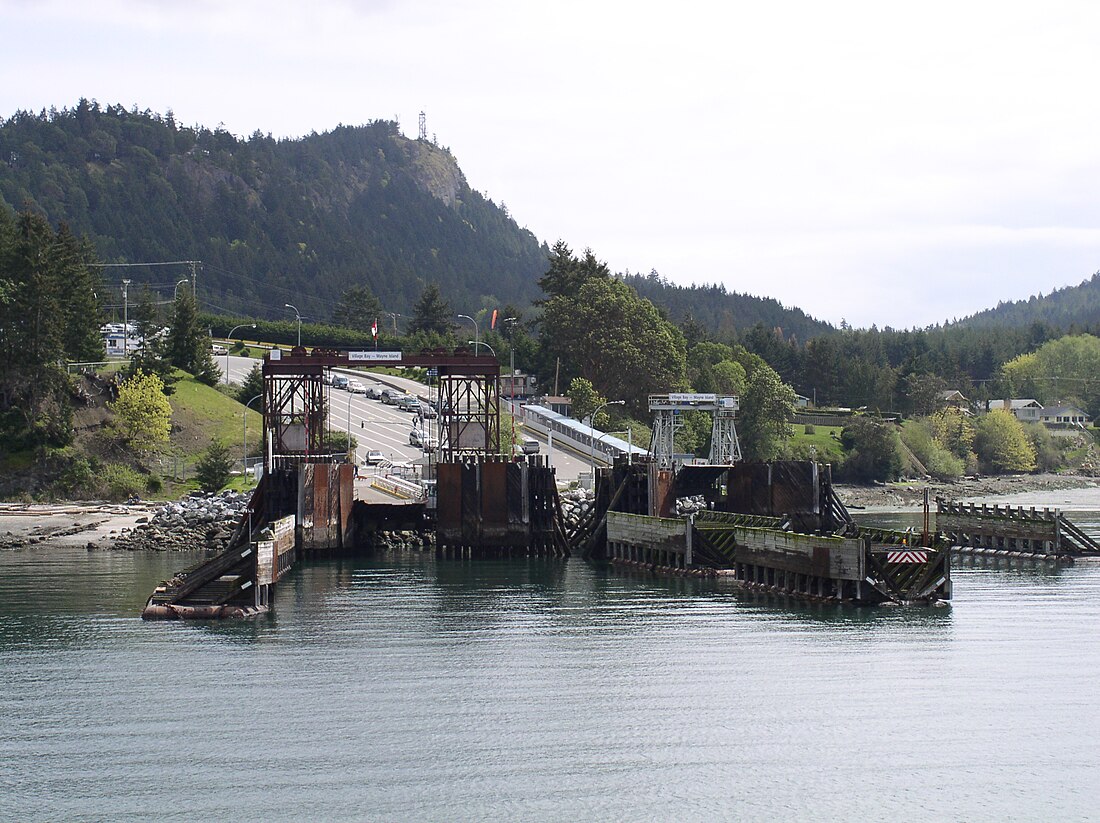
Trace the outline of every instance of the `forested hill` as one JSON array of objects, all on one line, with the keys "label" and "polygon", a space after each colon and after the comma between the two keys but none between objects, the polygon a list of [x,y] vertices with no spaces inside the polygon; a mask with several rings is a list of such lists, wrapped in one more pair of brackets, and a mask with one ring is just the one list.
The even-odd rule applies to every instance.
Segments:
[{"label": "forested hill", "polygon": [[[498,206],[470,187],[450,152],[428,141],[405,139],[394,122],[382,121],[281,141],[258,133],[242,140],[222,129],[180,126],[173,117],[81,101],[75,108],[35,114],[20,112],[0,124],[0,206],[41,210],[53,225],[63,222],[92,240],[101,259],[108,262],[203,261],[198,297],[211,308],[259,316],[285,315],[288,301],[313,320],[328,320],[334,303],[348,286],[366,284],[390,311],[408,312],[427,283],[435,283],[455,307],[481,307],[483,296],[523,304],[538,296],[537,279],[546,270],[548,250]],[[135,283],[153,282],[169,288],[189,270],[125,269]]]},{"label": "forested hill", "polygon": [[1100,329],[1100,271],[1079,285],[1056,290],[1045,296],[1040,294],[1025,300],[999,303],[996,307],[963,319],[952,325],[967,328],[987,328],[995,326],[1022,327],[1039,323],[1058,329]]},{"label": "forested hill", "polygon": [[825,322],[814,319],[798,308],[787,308],[774,299],[727,291],[723,285],[706,285],[678,286],[652,272],[649,276],[628,275],[625,279],[640,295],[665,308],[673,322],[682,323],[689,318],[712,333],[724,336],[732,332],[740,333],[759,324],[772,330],[781,329],[785,338],[803,341],[835,331],[834,327]]}]

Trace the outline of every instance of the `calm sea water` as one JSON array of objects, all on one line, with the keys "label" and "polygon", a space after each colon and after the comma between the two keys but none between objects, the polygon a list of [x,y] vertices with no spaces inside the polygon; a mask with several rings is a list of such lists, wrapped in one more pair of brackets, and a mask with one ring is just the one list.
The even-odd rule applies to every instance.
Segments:
[{"label": "calm sea water", "polygon": [[0,820],[712,821],[717,820],[1085,820],[1100,817],[1100,710],[1100,568],[958,568],[950,608],[864,609],[813,606],[726,589],[717,584],[597,571],[580,562],[437,562],[429,556],[377,561],[364,558],[304,563],[281,585],[273,617],[242,623],[144,623],[136,616],[153,585],[193,559],[187,556],[30,550],[0,552]]}]

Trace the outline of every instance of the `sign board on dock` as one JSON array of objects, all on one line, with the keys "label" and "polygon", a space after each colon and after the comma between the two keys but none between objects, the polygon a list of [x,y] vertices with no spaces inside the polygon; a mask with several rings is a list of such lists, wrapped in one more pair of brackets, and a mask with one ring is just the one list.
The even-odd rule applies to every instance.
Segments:
[{"label": "sign board on dock", "polygon": [[676,403],[715,403],[717,400],[717,395],[713,393],[670,393],[668,396],[669,402]]},{"label": "sign board on dock", "polygon": [[257,549],[257,568],[256,581],[257,585],[269,585],[274,582],[274,574],[275,540],[261,540],[256,543]]}]

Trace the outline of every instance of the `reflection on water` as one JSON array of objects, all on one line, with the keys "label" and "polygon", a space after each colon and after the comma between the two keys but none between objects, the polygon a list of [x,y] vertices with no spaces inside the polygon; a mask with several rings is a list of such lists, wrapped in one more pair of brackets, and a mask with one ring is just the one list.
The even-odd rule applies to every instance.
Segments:
[{"label": "reflection on water", "polygon": [[279,587],[274,615],[259,620],[219,623],[144,623],[136,617],[152,586],[192,559],[174,555],[28,551],[0,553],[0,780],[0,819],[210,819],[521,820],[1086,819],[1095,812],[1098,718],[1091,699],[1100,669],[1100,569],[958,568],[952,607],[853,609],[748,593],[719,582],[594,569],[579,561],[436,561],[432,556],[328,559],[301,564]]}]

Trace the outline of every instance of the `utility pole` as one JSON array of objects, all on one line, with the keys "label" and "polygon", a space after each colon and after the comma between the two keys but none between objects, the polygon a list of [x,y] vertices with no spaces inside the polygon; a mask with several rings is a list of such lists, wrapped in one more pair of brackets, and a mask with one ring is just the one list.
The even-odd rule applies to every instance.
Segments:
[{"label": "utility pole", "polygon": [[[509,332],[510,366],[511,372],[510,379],[511,383],[510,400],[510,407],[513,451],[515,444],[515,417],[516,413],[515,404],[515,377],[514,334],[517,321],[516,317],[504,318],[503,324],[508,324]],[[514,454],[508,457],[513,458]]]},{"label": "utility pole", "polygon": [[122,279],[122,285],[124,304],[124,339],[123,356],[128,358],[128,287],[132,281],[129,279]]},{"label": "utility pole", "polygon": [[197,299],[197,265],[199,261],[190,260],[191,272],[191,281],[193,288],[193,298]]}]

